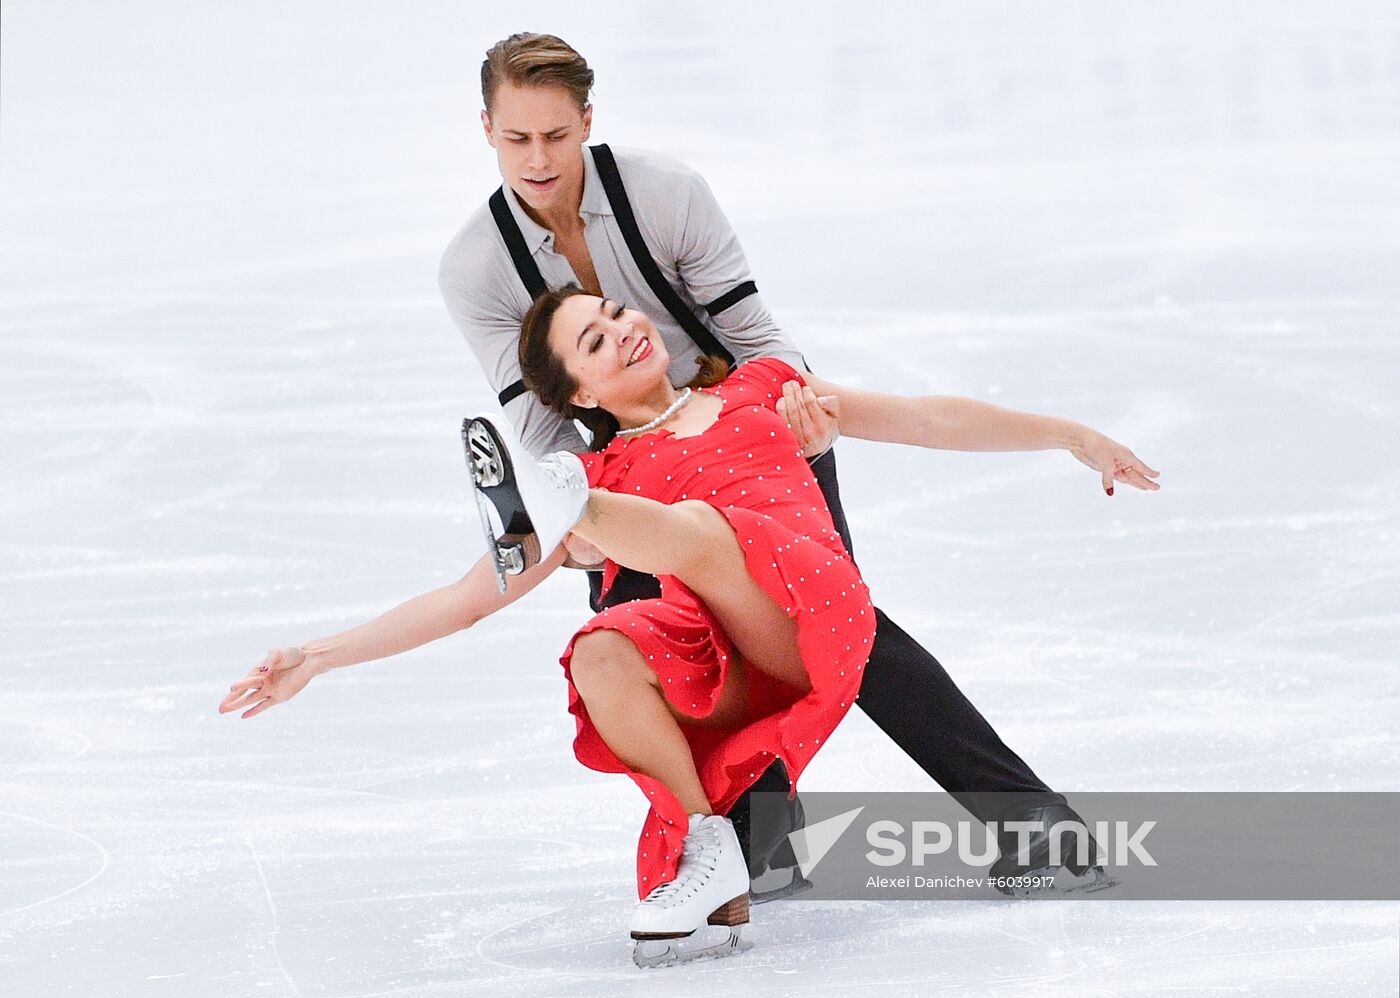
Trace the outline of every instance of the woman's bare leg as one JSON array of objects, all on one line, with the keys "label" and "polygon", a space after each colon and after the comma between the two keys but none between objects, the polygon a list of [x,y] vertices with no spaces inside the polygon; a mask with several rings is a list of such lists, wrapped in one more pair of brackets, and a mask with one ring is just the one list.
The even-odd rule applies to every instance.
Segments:
[{"label": "woman's bare leg", "polygon": [[619,564],[653,575],[666,574],[680,579],[707,604],[746,662],[805,693],[811,682],[796,646],[796,625],[749,574],[736,534],[722,514],[704,502],[691,500],[669,505],[646,498],[593,489],[584,516],[572,530]]},{"label": "woman's bare leg", "polygon": [[[703,790],[689,746],[680,728],[680,716],[663,697],[659,680],[635,645],[618,631],[600,630],[587,633],[575,641],[570,666],[572,680],[587,708],[590,720],[610,749],[629,768],[657,779],[675,794],[689,814],[712,814],[710,803]],[[714,712],[698,723],[736,726],[743,717],[745,694],[742,663],[733,662],[726,675],[726,682]]]}]

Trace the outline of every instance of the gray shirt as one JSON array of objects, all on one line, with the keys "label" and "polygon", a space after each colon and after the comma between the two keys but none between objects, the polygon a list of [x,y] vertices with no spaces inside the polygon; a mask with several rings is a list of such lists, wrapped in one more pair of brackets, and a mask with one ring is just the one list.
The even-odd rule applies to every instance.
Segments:
[{"label": "gray shirt", "polygon": [[[641,233],[662,273],[684,302],[741,363],[763,356],[777,356],[800,370],[806,368],[793,342],[777,325],[759,296],[753,293],[713,317],[702,308],[752,277],[736,236],[705,181],[697,172],[669,157],[642,150],[614,148],[614,154]],[[531,302],[487,205],[483,205],[453,238],[440,261],[439,283],[447,308],[497,394],[519,380],[518,343],[521,322]],[[600,181],[590,148],[584,147],[584,188],[580,209],[586,242],[604,296],[644,311],[660,331],[671,358],[669,373],[673,384],[686,384],[694,377],[699,349],[653,294],[632,259]],[[557,450],[582,451],[586,446],[575,424],[545,408],[531,392],[508,402],[505,410],[527,449],[537,456]],[[554,250],[554,234],[528,217],[508,185],[504,195],[542,277],[551,288],[578,281],[566,257]]]}]

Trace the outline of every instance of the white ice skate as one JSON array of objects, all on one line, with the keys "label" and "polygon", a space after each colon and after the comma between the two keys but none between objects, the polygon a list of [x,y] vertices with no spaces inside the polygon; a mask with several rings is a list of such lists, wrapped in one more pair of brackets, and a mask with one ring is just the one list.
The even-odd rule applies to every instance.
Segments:
[{"label": "white ice skate", "polygon": [[521,573],[552,552],[582,515],[588,499],[587,474],[578,456],[561,451],[536,462],[524,448],[508,421],[500,414],[485,414],[463,421],[462,433],[471,483],[501,592],[507,592],[506,576]]},{"label": "white ice skate", "polygon": [[633,958],[638,967],[650,968],[739,953],[753,945],[740,939],[741,926],[748,922],[749,874],[732,823],[724,816],[692,814],[676,878],[653,889],[637,907],[631,921],[631,936],[635,941]]}]

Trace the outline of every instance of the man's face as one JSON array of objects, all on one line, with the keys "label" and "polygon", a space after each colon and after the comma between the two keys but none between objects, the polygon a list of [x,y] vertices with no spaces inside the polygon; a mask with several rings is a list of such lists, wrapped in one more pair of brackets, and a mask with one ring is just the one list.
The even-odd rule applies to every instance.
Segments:
[{"label": "man's face", "polygon": [[504,181],[529,208],[542,213],[575,208],[581,202],[584,170],[582,145],[588,140],[591,126],[591,105],[581,112],[567,90],[558,86],[522,87],[503,82],[494,95],[492,113],[480,113],[487,141],[497,151],[499,168]]}]

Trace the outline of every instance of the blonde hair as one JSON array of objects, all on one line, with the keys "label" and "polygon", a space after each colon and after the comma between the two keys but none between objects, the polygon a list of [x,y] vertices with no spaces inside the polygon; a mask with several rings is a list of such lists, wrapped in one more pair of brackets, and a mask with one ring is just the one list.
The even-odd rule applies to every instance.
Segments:
[{"label": "blonde hair", "polygon": [[582,111],[587,106],[595,75],[580,54],[560,38],[554,35],[523,32],[514,34],[496,43],[487,53],[481,68],[481,89],[485,109],[490,115],[496,90],[502,82],[522,87],[560,86],[566,90]]}]

